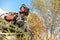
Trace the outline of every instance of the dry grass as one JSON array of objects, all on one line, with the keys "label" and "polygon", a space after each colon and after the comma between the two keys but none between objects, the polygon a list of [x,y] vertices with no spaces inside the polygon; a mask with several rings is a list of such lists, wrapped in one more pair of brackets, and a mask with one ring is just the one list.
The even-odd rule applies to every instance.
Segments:
[{"label": "dry grass", "polygon": [[[30,13],[27,18],[27,21],[29,25],[30,29],[30,30],[33,34],[33,35],[37,37],[35,38],[39,38],[38,37],[42,32],[42,27],[43,29],[42,24],[39,17],[34,13]],[[37,40],[39,39],[35,39]]]}]

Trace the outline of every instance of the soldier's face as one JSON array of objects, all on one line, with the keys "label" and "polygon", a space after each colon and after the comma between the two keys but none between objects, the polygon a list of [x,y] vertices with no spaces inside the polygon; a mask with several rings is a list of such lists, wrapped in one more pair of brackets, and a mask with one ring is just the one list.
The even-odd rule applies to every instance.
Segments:
[{"label": "soldier's face", "polygon": [[23,12],[25,11],[25,8],[23,6],[20,11]]}]

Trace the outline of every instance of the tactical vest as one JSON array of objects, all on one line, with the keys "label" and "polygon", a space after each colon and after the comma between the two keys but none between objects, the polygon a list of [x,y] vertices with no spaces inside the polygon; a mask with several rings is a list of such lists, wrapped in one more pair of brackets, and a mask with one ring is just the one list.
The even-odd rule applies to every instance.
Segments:
[{"label": "tactical vest", "polygon": [[[14,25],[16,25],[23,30],[26,28],[25,21],[26,23],[26,16],[22,17],[19,16],[19,13],[14,15],[14,20],[12,21]],[[24,26],[25,26],[25,27],[24,28]]]}]

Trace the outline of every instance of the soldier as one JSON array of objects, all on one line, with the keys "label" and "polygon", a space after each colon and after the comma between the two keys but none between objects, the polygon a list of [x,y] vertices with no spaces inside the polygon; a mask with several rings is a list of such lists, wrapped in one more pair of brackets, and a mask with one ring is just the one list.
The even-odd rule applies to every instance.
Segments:
[{"label": "soldier", "polygon": [[19,13],[15,13],[14,15],[16,16],[10,15],[5,16],[5,20],[11,22],[9,21],[13,21],[14,26],[15,24],[18,25],[19,28],[23,29],[24,28],[23,24],[24,25],[25,20],[29,13],[29,8],[25,6],[27,5],[23,4],[22,5],[20,8],[20,9]]},{"label": "soldier", "polygon": [[22,29],[25,27],[23,26],[25,22],[27,15],[28,17],[29,12],[29,8],[25,6],[27,5],[23,4],[22,5],[20,9],[19,13],[21,17],[21,20],[19,24],[19,27]]}]

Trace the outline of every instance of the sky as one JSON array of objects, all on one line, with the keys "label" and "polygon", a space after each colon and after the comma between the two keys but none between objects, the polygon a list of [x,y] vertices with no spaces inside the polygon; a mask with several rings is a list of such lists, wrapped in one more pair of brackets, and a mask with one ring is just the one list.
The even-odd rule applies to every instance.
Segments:
[{"label": "sky", "polygon": [[26,6],[30,8],[31,3],[30,0],[0,0],[0,8],[4,10],[4,11],[11,12],[18,12],[20,7],[21,7],[22,4],[26,4]]}]

